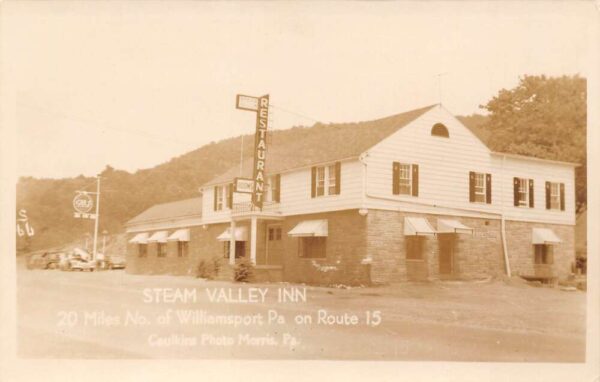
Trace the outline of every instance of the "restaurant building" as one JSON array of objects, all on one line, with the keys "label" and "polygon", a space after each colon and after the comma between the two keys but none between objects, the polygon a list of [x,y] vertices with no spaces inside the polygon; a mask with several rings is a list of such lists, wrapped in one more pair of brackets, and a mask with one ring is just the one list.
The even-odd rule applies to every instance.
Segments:
[{"label": "restaurant building", "polygon": [[409,280],[468,279],[509,274],[544,280],[568,277],[575,254],[574,239],[575,211],[574,164],[492,151],[470,130],[441,105],[434,105],[373,121],[356,123],[317,125],[301,140],[268,146],[266,164],[267,186],[263,208],[259,210],[252,205],[249,194],[232,192],[235,177],[251,178],[253,162],[249,160],[202,185],[200,198],[154,206],[129,222],[128,273],[192,274],[200,260],[222,259],[224,279],[231,277],[231,267],[243,259],[253,262],[258,280],[326,284],[375,284]]}]

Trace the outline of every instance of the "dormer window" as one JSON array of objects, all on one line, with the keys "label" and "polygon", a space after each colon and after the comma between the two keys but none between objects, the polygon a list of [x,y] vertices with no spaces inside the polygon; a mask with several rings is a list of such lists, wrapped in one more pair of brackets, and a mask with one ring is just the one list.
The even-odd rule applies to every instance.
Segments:
[{"label": "dormer window", "polygon": [[449,138],[449,133],[447,128],[444,124],[440,123],[435,123],[437,124],[434,124],[431,131],[431,135],[434,136]]}]

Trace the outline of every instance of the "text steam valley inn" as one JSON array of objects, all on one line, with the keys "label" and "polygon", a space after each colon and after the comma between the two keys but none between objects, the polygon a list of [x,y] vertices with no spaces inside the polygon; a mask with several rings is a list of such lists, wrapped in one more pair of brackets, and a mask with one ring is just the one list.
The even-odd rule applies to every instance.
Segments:
[{"label": "text steam valley inn", "polygon": [[363,284],[447,278],[476,278],[508,274],[550,279],[567,277],[574,257],[575,192],[574,187],[574,164],[494,152],[440,104],[369,122],[321,125],[288,131],[297,138],[271,144],[267,150],[265,196],[262,210],[254,208],[249,194],[233,192],[234,177],[252,177],[252,159],[203,185],[200,197],[153,206],[127,223],[128,243],[127,271],[131,273],[160,274],[195,274],[198,264],[221,259],[221,278],[230,278],[232,265],[245,259],[254,262],[256,278],[263,281],[283,281],[319,284]]}]

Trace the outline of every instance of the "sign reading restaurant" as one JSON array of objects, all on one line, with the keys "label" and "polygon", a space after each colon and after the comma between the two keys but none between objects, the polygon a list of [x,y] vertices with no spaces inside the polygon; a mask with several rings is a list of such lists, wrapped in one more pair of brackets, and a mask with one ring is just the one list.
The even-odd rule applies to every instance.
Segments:
[{"label": "sign reading restaurant", "polygon": [[266,146],[269,106],[269,95],[265,95],[261,97],[256,97],[241,95],[237,95],[236,102],[236,108],[244,110],[253,111],[257,112],[256,124],[253,177],[251,181],[253,182],[252,189],[252,201],[253,205],[259,208],[263,207],[265,174],[264,175],[266,156]]}]

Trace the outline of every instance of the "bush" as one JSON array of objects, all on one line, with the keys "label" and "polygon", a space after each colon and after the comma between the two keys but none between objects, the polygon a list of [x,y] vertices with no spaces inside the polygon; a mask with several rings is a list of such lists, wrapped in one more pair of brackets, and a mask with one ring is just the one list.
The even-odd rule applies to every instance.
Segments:
[{"label": "bush", "polygon": [[238,282],[248,282],[253,280],[254,274],[254,265],[248,260],[244,260],[236,264],[234,271],[234,280]]},{"label": "bush", "polygon": [[213,263],[209,261],[202,259],[198,262],[198,264],[196,270],[196,277],[201,278],[208,279],[212,279],[214,278],[216,274]]}]

